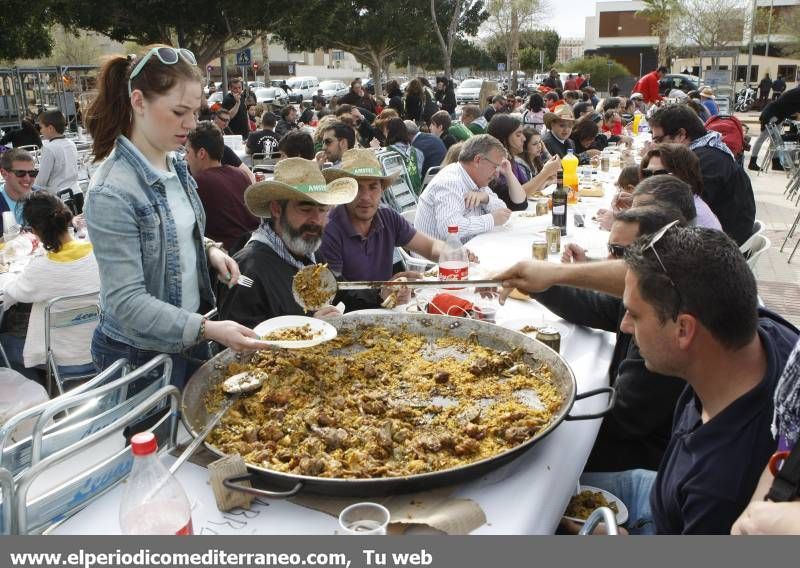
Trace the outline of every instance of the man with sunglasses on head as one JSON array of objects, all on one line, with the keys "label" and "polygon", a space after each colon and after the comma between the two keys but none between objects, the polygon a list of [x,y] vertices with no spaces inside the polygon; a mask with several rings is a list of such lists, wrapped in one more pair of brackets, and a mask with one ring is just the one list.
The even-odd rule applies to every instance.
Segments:
[{"label": "man with sunglasses on head", "polygon": [[[648,370],[681,378],[687,384],[677,403],[671,437],[658,471],[638,469],[623,472],[583,474],[581,482],[608,490],[628,505],[630,532],[669,534],[726,534],[749,501],[763,469],[777,445],[770,432],[774,408],[773,397],[779,376],[798,337],[798,330],[777,315],[759,307],[755,278],[735,242],[719,231],[697,227],[681,228],[671,223],[654,234],[638,239],[625,253],[626,274],[623,301],[626,311],[619,329],[633,336]],[[500,276],[506,287],[530,290],[536,265],[522,263]]]},{"label": "man with sunglasses on head", "polygon": [[699,158],[703,189],[703,198],[717,217],[724,231],[741,245],[745,241],[752,235],[755,218],[755,203],[751,182],[746,172],[737,162],[718,132],[707,130],[703,123],[694,111],[686,105],[676,104],[658,109],[649,120],[654,143],[664,142],[682,144],[689,147]]},{"label": "man with sunglasses on head", "polygon": [[229,91],[222,100],[222,107],[230,111],[230,122],[229,127],[232,133],[240,135],[245,140],[249,134],[249,122],[246,109],[243,81],[239,78],[234,78],[228,81]]},{"label": "man with sunglasses on head", "polygon": [[[27,151],[18,148],[9,150],[0,155],[0,170],[4,183],[1,191],[2,197],[0,201],[0,213],[10,211],[14,213],[17,225],[23,225],[22,208],[24,201],[32,191],[34,181],[38,173],[32,157]],[[0,230],[7,231],[11,227],[3,227],[2,216],[0,215]]]},{"label": "man with sunglasses on head", "polygon": [[[620,298],[606,294],[576,287],[557,285],[531,296],[561,317],[572,323],[616,333],[616,343],[609,371],[610,384],[617,390],[617,402],[610,414],[605,417],[586,467],[586,471],[618,471],[640,468],[652,470],[657,469],[669,440],[675,404],[685,384],[674,377],[659,374],[648,370],[632,336],[620,330],[620,324],[626,312]],[[627,248],[640,236],[653,233],[671,221],[683,218],[677,210],[661,206],[650,205],[623,210],[615,216],[608,242],[608,259],[622,259]],[[585,251],[581,249],[570,259],[574,262],[586,261]]]}]

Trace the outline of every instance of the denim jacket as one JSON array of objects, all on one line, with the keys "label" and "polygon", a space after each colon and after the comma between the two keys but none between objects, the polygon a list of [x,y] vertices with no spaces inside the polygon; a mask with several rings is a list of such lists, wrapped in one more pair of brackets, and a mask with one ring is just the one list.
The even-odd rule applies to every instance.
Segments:
[{"label": "denim jacket", "polygon": [[[180,309],[182,299],[179,248],[174,218],[168,205],[163,178],[165,173],[154,169],[138,149],[125,136],[118,136],[114,149],[93,175],[86,199],[85,217],[100,272],[102,313],[99,329],[109,337],[140,349],[169,353],[176,352],[196,343],[203,316]],[[183,161],[172,158],[174,169],[187,193],[196,217],[195,237],[201,301],[214,302],[203,239],[205,224],[204,210],[196,192],[196,184]]]}]

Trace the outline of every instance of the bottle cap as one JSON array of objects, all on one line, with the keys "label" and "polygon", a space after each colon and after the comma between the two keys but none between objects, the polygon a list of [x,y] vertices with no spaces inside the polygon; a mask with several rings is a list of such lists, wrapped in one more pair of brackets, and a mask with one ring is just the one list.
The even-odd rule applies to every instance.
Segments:
[{"label": "bottle cap", "polygon": [[448,233],[458,233],[458,226],[454,225],[452,226],[448,226]]},{"label": "bottle cap", "polygon": [[143,432],[134,435],[131,439],[131,448],[134,455],[139,456],[148,455],[157,452],[157,441],[155,435],[151,432]]}]

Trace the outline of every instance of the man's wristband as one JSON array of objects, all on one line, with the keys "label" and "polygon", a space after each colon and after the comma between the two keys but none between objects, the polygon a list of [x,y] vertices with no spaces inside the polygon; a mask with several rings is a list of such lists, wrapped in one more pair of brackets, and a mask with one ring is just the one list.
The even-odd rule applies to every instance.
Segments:
[{"label": "man's wristband", "polygon": [[199,329],[197,338],[197,342],[199,342],[205,339],[206,328],[206,324],[208,320],[205,316],[201,320],[200,328]]}]

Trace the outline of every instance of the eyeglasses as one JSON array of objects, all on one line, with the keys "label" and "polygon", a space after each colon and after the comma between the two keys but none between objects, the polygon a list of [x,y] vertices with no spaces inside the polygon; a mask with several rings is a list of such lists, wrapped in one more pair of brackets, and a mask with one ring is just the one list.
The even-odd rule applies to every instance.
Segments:
[{"label": "eyeglasses", "polygon": [[663,141],[666,136],[667,135],[662,135],[658,136],[652,136],[652,142],[655,143],[660,143]]},{"label": "eyeglasses", "polygon": [[218,115],[215,117],[222,122],[225,123],[229,123],[231,119],[228,115],[228,117],[225,117]]},{"label": "eyeglasses", "polygon": [[679,220],[674,220],[663,227],[651,235],[649,243],[643,247],[642,252],[643,253],[649,250],[652,250],[660,266],[678,297],[678,303],[673,313],[673,321],[677,318],[678,311],[683,304],[682,297],[679,289],[674,281],[669,274],[654,245],[659,242],[667,232],[671,228],[678,224]]},{"label": "eyeglasses", "polygon": [[666,169],[657,169],[653,170],[647,169],[641,170],[641,175],[643,178],[647,178],[658,175],[669,175],[672,173]]},{"label": "eyeglasses", "polygon": [[39,171],[38,169],[28,170],[23,170],[15,169],[10,171],[18,178],[23,178],[27,175],[34,179],[38,175]]},{"label": "eyeglasses", "polygon": [[145,55],[141,59],[133,69],[129,77],[128,86],[129,98],[132,93],[131,81],[140,73],[149,59],[154,55],[158,58],[161,63],[167,65],[173,65],[177,63],[181,57],[191,65],[197,65],[196,59],[193,53],[185,48],[161,47],[154,47]]},{"label": "eyeglasses", "polygon": [[485,155],[481,155],[484,159],[493,165],[495,169],[499,169],[501,165],[502,164],[498,163],[495,162],[487,156]]},{"label": "eyeglasses", "polygon": [[323,145],[327,146],[328,145],[334,144],[337,140],[334,138],[327,138],[323,139]]},{"label": "eyeglasses", "polygon": [[608,251],[612,258],[617,259],[622,259],[628,247],[629,246],[608,243],[607,248],[608,246]]}]

